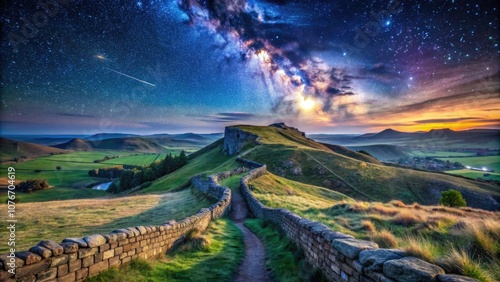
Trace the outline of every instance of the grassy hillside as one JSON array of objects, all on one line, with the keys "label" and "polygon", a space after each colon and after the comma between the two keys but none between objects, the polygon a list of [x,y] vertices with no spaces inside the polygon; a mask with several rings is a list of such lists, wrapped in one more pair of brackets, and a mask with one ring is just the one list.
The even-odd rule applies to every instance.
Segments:
[{"label": "grassy hillside", "polygon": [[334,230],[340,231],[354,236],[361,239],[368,239],[376,242],[382,247],[404,249],[410,253],[426,260],[440,265],[451,272],[460,273],[474,277],[484,281],[497,281],[500,277],[496,260],[500,255],[500,213],[489,212],[480,210],[447,208],[439,206],[406,205],[400,201],[392,201],[387,203],[355,201],[339,193],[332,192],[328,189],[292,181],[269,173],[249,183],[255,197],[267,206],[275,208],[285,208],[294,212],[305,218],[322,222]]},{"label": "grassy hillside", "polygon": [[241,129],[261,136],[260,140],[263,144],[244,157],[267,165],[269,170],[278,175],[300,182],[326,187],[357,199],[383,201],[398,199],[408,203],[418,202],[424,204],[437,204],[440,197],[440,192],[452,188],[462,191],[471,206],[493,208],[497,203],[492,197],[500,197],[500,188],[497,186],[447,175],[386,166],[363,161],[334,152],[324,145],[304,137],[299,131],[274,127],[237,126]]},{"label": "grassy hillside", "polygon": [[53,146],[53,147],[68,150],[82,151],[101,150],[131,151],[136,152],[159,153],[164,153],[166,149],[154,141],[146,138],[138,137],[127,137],[125,138],[113,138],[101,140],[97,140],[93,141],[75,138],[65,143]]},{"label": "grassy hillside", "polygon": [[157,180],[140,192],[142,193],[163,192],[184,186],[188,183],[190,178],[199,174],[214,174],[223,171],[230,170],[240,165],[236,162],[236,156],[230,157],[225,155],[222,150],[222,139],[189,156],[190,162],[181,168]]},{"label": "grassy hillside", "polygon": [[[187,189],[180,192],[158,195],[138,196],[114,198],[103,198],[88,200],[77,200],[55,201],[40,203],[20,203],[16,206],[18,223],[16,247],[20,250],[26,250],[43,239],[48,239],[59,241],[67,237],[79,237],[96,233],[105,233],[121,228],[140,225],[159,225],[165,221],[172,219],[179,220],[196,213],[200,208],[208,207],[213,203],[193,189]],[[8,230],[3,227],[0,231],[0,237],[8,238]],[[0,248],[0,253],[6,253],[8,245],[2,244]]]},{"label": "grassy hillside", "polygon": [[349,149],[356,151],[364,150],[376,158],[384,161],[391,160],[395,160],[409,156],[399,147],[394,145],[386,145],[378,144],[380,145],[360,146],[349,147]]},{"label": "grassy hillside", "polygon": [[67,153],[67,151],[65,150],[42,145],[27,142],[23,142],[12,140],[5,138],[0,138],[0,162],[12,161],[18,158],[29,158],[46,155],[52,154],[56,154]]}]

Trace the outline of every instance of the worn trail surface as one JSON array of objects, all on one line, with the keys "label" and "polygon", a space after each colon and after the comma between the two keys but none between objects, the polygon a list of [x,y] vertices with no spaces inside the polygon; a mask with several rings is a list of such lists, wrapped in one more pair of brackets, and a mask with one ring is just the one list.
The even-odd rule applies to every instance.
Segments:
[{"label": "worn trail surface", "polygon": [[231,201],[232,208],[229,215],[231,219],[243,233],[245,252],[244,260],[240,266],[236,275],[234,281],[239,282],[262,281],[266,282],[269,281],[273,281],[270,277],[269,273],[266,269],[265,262],[265,249],[259,238],[246,227],[245,227],[243,223],[248,216],[248,207],[245,201],[239,191],[239,189],[233,189]]}]

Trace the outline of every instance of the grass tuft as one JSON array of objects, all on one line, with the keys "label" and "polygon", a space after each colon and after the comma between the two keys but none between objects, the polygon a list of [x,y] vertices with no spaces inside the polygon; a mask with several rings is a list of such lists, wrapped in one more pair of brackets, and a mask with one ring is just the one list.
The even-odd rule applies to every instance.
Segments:
[{"label": "grass tuft", "polygon": [[391,232],[386,229],[382,229],[381,231],[377,231],[373,233],[370,237],[370,240],[376,243],[382,248],[394,248],[398,246],[398,242],[396,238]]}]

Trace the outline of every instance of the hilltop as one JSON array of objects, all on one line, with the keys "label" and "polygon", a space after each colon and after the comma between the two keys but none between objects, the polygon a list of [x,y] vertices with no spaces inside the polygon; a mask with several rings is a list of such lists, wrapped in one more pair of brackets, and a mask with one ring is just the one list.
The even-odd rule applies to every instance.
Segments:
[{"label": "hilltop", "polygon": [[0,161],[3,162],[8,161],[12,161],[18,158],[29,158],[47,155],[52,154],[57,154],[66,153],[67,151],[62,149],[26,142],[17,141],[5,138],[0,138],[0,146],[1,156]]},{"label": "hilltop", "polygon": [[100,150],[134,151],[135,152],[160,153],[166,152],[164,148],[153,140],[137,137],[128,137],[124,138],[112,138],[108,139],[91,141],[78,138],[75,138],[67,142],[58,145],[54,145],[53,147],[67,150],[83,151]]}]

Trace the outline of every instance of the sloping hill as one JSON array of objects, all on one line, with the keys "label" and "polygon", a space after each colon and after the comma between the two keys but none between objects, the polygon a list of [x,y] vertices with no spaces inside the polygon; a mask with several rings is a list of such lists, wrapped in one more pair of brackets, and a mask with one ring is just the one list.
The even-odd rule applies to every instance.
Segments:
[{"label": "sloping hill", "polygon": [[137,137],[139,137],[139,135],[134,134],[116,133],[99,133],[83,138],[86,140],[95,141],[108,139],[117,138]]},{"label": "sloping hill", "polygon": [[381,144],[379,145],[357,146],[350,146],[349,149],[356,151],[360,151],[362,150],[367,152],[376,158],[383,161],[391,160],[395,160],[409,156],[399,147],[394,145],[389,145]]},{"label": "sloping hill", "polygon": [[9,139],[5,138],[0,138],[0,150],[1,154],[0,161],[2,162],[9,161],[13,161],[14,159],[23,157],[24,158],[34,157],[52,154],[66,153],[68,151],[60,149],[42,145],[26,142],[22,142]]},{"label": "sloping hill", "polygon": [[126,138],[111,138],[109,139],[92,141],[75,138],[65,143],[53,146],[53,147],[68,150],[82,151],[99,150],[107,150],[128,151],[141,152],[158,153],[162,153],[166,151],[162,146],[155,142],[151,140],[145,138],[137,137],[128,137]]},{"label": "sloping hill", "polygon": [[[424,204],[437,204],[442,192],[451,189],[456,189],[462,192],[470,206],[487,209],[499,209],[500,190],[498,186],[443,174],[426,172],[388,166],[359,160],[333,151],[326,146],[305,137],[302,132],[291,128],[252,126],[233,126],[243,132],[249,132],[261,137],[257,140],[263,145],[257,145],[256,149],[249,153],[245,158],[266,164],[271,172],[289,179],[301,182],[329,188],[356,199],[369,200],[375,200],[385,202],[395,199],[401,200],[407,203],[418,202]],[[237,141],[229,140],[230,144]]]},{"label": "sloping hill", "polygon": [[[353,151],[345,147],[337,145],[327,144],[322,144],[324,145],[334,152],[342,155],[362,161],[377,164],[382,164],[377,158],[383,160],[383,158],[379,158],[379,156],[372,154],[369,150],[368,153],[375,157],[368,156],[368,155]],[[358,151],[360,150],[355,150]]]}]

